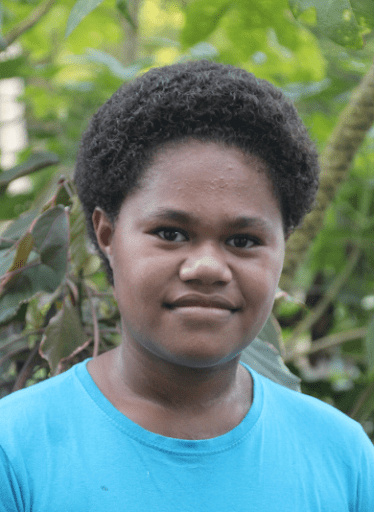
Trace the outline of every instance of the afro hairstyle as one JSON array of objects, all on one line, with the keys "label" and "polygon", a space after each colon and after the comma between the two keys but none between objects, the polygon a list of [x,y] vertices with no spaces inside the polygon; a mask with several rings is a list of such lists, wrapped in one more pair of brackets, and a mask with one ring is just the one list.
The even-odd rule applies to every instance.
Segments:
[{"label": "afro hairstyle", "polygon": [[112,271],[109,262],[98,246],[91,217],[96,206],[102,208],[114,225],[124,199],[133,191],[141,186],[141,179],[158,150],[168,142],[181,141],[191,138],[206,142],[214,142],[241,149],[245,153],[256,156],[263,161],[281,209],[286,237],[300,224],[303,218],[312,208],[318,187],[319,168],[316,150],[294,106],[280,90],[265,80],[259,79],[242,69],[205,60],[180,63],[160,68],[154,68],[132,81],[123,85],[95,114],[83,136],[77,158],[74,178],[87,221],[89,235],[103,261],[109,280],[113,284]]}]

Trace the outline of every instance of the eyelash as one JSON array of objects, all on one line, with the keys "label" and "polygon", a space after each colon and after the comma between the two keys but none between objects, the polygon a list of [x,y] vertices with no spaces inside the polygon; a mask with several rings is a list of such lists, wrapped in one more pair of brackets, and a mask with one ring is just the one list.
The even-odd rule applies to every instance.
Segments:
[{"label": "eyelash", "polygon": [[[166,241],[178,243],[182,242],[189,239],[187,233],[179,229],[173,228],[158,228],[154,233],[158,235],[162,239]],[[256,245],[260,245],[260,241],[255,237],[244,234],[239,234],[228,238],[227,242],[236,240],[245,240],[251,243],[250,247],[238,247],[234,245],[228,244],[231,247],[238,249],[248,249]],[[160,234],[165,232],[176,233],[183,236],[185,240],[169,240]]]},{"label": "eyelash", "polygon": [[[188,239],[188,237],[186,233],[181,230],[172,228],[160,228],[155,231],[155,234],[159,235],[161,239],[172,242],[176,242],[177,241],[175,240],[169,240],[160,235],[163,232],[176,233],[181,234],[187,241]],[[180,242],[185,240],[178,240],[177,242]]]}]

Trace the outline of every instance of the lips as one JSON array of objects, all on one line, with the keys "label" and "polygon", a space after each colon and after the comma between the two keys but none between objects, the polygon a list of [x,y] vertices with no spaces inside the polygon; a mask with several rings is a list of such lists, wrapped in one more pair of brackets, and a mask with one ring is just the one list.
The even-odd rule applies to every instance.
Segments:
[{"label": "lips", "polygon": [[219,309],[228,310],[233,312],[238,311],[239,308],[229,300],[223,297],[219,296],[211,296],[193,295],[189,294],[180,297],[170,303],[166,303],[165,306],[170,309],[181,308],[195,307],[208,308],[214,308]]}]

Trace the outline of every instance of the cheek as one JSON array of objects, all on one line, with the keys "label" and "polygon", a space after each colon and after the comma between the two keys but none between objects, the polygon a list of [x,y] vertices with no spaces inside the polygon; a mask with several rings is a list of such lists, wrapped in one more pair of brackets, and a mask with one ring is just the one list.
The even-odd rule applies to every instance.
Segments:
[{"label": "cheek", "polygon": [[168,281],[165,275],[165,264],[163,269],[161,260],[157,258],[147,258],[138,253],[133,252],[129,253],[123,250],[119,258],[114,258],[113,272],[114,278],[114,294],[119,306],[121,314],[126,315],[126,311],[135,317],[142,316],[161,303],[163,284]]},{"label": "cheek", "polygon": [[242,288],[242,292],[245,298],[245,302],[246,306],[244,323],[245,331],[251,338],[256,337],[263,327],[273,308],[275,295],[276,291],[280,272],[277,267],[273,268],[258,266],[246,275],[245,288]]},{"label": "cheek", "polygon": [[282,268],[282,260],[280,259],[266,261],[265,259],[260,259],[257,264],[250,267],[244,274],[243,292],[250,303],[257,308],[262,306],[271,308],[273,303],[274,298],[278,284]]}]

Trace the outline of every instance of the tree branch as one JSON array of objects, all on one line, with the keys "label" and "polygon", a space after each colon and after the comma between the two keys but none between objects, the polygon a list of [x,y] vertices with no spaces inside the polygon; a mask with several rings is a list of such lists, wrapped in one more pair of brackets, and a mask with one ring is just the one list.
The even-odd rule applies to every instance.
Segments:
[{"label": "tree branch", "polygon": [[13,344],[19,342],[17,341],[22,341],[30,336],[43,334],[44,330],[45,329],[39,329],[31,331],[23,332],[21,334],[12,336],[8,341],[1,345],[1,351],[3,351]]},{"label": "tree branch", "polygon": [[32,375],[34,359],[38,354],[39,347],[41,342],[40,338],[35,344],[29,355],[20,372],[16,380],[12,389],[12,392],[21,389],[25,386],[27,379]]},{"label": "tree branch", "polygon": [[99,352],[99,347],[100,335],[98,321],[95,309],[92,298],[92,296],[90,288],[86,285],[86,289],[88,297],[90,302],[92,318],[93,322],[94,334],[94,342],[93,357],[94,357],[98,356]]},{"label": "tree branch", "polygon": [[12,351],[9,352],[0,358],[0,367],[9,359],[18,354],[26,351],[30,349],[29,348],[27,344],[25,346],[17,348]]},{"label": "tree branch", "polygon": [[298,357],[312,354],[332,347],[337,346],[351,340],[363,338],[367,335],[367,328],[363,327],[343,332],[338,333],[326,336],[317,340],[312,343],[310,347],[300,351],[295,351],[286,355],[285,362],[289,362],[293,360]]},{"label": "tree branch", "polygon": [[13,43],[18,37],[31,28],[50,10],[52,6],[55,2],[55,0],[46,0],[36,7],[25,20],[23,20],[11,30],[8,33],[4,38],[5,43],[7,47]]},{"label": "tree branch", "polygon": [[358,261],[361,252],[359,248],[355,247],[344,269],[336,278],[324,296],[310,312],[295,328],[291,336],[286,344],[286,348],[290,349],[292,353],[301,334],[310,329],[326,310],[330,303],[335,299],[344,283],[345,283],[354,269]]},{"label": "tree branch", "polygon": [[[367,415],[363,409],[366,404],[368,400],[372,403],[374,394],[374,382],[371,382],[368,387],[363,390],[359,396],[349,414],[350,417],[356,419],[356,421],[364,421],[367,419]],[[374,408],[371,404],[370,409]]]}]

